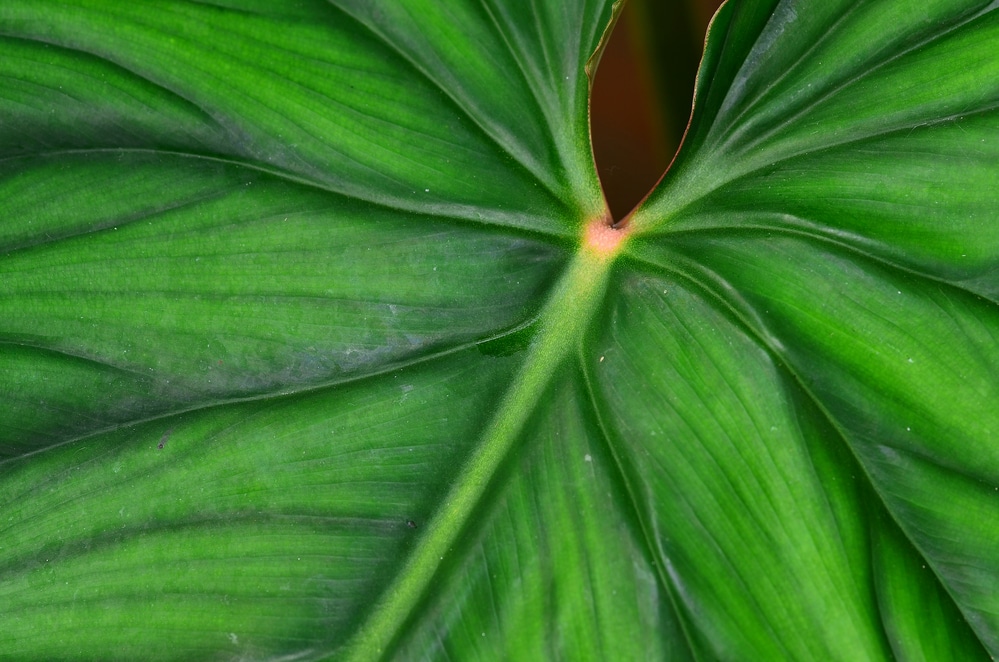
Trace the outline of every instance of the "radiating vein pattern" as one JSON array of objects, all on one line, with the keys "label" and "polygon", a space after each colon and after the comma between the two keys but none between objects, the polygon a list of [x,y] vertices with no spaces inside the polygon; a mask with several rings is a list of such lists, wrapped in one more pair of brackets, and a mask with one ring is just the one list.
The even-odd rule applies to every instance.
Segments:
[{"label": "radiating vein pattern", "polygon": [[608,0],[146,0],[3,0],[0,17],[0,656],[15,659],[502,659],[813,660],[972,659],[999,655],[999,169],[999,2],[960,0],[729,0],[717,16],[706,46],[690,129],[672,170],[622,229],[601,228],[606,246],[588,233],[605,211],[590,151],[586,67],[613,13]]},{"label": "radiating vein pattern", "polygon": [[[254,172],[196,158],[145,154],[81,154],[19,162],[21,168],[0,181],[0,196],[8,188],[16,211],[29,180],[39,198],[60,201],[24,210],[23,223],[7,232],[8,253],[0,262],[0,315],[4,320],[0,338],[21,348],[9,355],[5,421],[6,455],[44,444],[60,428],[47,429],[56,409],[80,410],[80,397],[90,399],[89,411],[79,410],[80,433],[201,403],[298,389],[355,377],[430,353],[490,337],[523,323],[535,312],[531,300],[546,288],[559,254],[543,244],[424,218],[417,224],[392,212],[295,185]],[[60,388],[29,377],[54,351],[66,355],[81,373],[90,372],[94,387],[125,374],[128,390],[102,390],[100,399],[81,392],[75,380]]]},{"label": "radiating vein pattern", "polygon": [[590,154],[588,126],[584,123],[589,87],[578,66],[591,55],[609,18],[610,3],[600,0],[571,3],[527,3],[529,20],[525,20],[525,8],[496,2],[444,3],[422,0],[338,0],[337,4],[372,30],[449,97],[482,129],[559,199],[573,201],[575,210],[588,217],[602,214],[603,210]]},{"label": "radiating vein pattern", "polygon": [[[32,80],[40,68],[42,88],[32,88],[33,104],[60,110],[67,95],[87,118],[83,134],[66,140],[78,147],[87,134],[103,140],[116,132],[98,131],[118,112],[115,98],[137,87],[143,95],[124,104],[126,123],[117,132],[153,147],[181,143],[193,150],[269,166],[338,192],[405,210],[459,216],[478,222],[522,226],[565,234],[563,196],[555,196],[522,166],[510,161],[506,147],[488,135],[432,81],[419,74],[394,48],[324,2],[313,0],[292,11],[290,2],[275,3],[262,14],[200,3],[160,0],[138,7],[102,0],[78,2],[6,3],[0,11],[0,34],[9,35],[14,46],[44,52],[48,46],[91,54],[82,61],[91,77],[110,69],[122,83],[105,85],[115,93],[108,100],[86,89],[86,77],[69,80],[40,54],[25,63],[16,76]],[[175,116],[153,117],[141,102],[155,94],[177,108]],[[53,121],[43,117],[33,125],[16,125],[27,141],[53,141],[56,137],[31,139]],[[15,106],[25,92],[13,88],[18,96],[7,102]],[[149,123],[152,135],[139,133]],[[200,116],[202,126],[190,123]],[[51,89],[67,82],[66,89]]]},{"label": "radiating vein pattern", "polygon": [[590,357],[599,405],[641,516],[648,542],[658,556],[663,582],[674,590],[681,616],[695,633],[695,649],[710,658],[729,659],[738,653],[752,659],[876,659],[884,655],[884,642],[865,625],[877,611],[863,582],[865,559],[863,523],[855,480],[850,475],[850,458],[822,445],[836,437],[820,413],[804,402],[793,381],[752,338],[707,302],[676,281],[624,274],[604,325],[606,331]]},{"label": "radiating vein pattern", "polygon": [[[868,520],[873,537],[852,533],[874,561],[874,570],[856,570],[867,613],[879,612],[886,629],[869,642],[884,655],[886,642],[895,655],[931,659],[946,648],[973,656],[999,651],[999,604],[996,600],[999,463],[999,228],[996,222],[999,133],[999,3],[941,0],[913,7],[901,2],[812,2],[730,3],[715,19],[720,31],[710,36],[690,133],[665,184],[631,220],[638,236],[628,250],[640,262],[646,290],[632,284],[630,290],[670,302],[676,321],[648,323],[688,339],[658,353],[677,369],[693,369],[692,353],[727,326],[721,320],[695,327],[703,303],[732,323],[728,336],[745,334],[753,349],[738,350],[739,340],[722,343],[739,357],[710,363],[745,373],[754,353],[782,378],[729,406],[721,405],[734,382],[711,382],[715,368],[669,378],[660,400],[623,389],[621,383],[644,384],[638,367],[605,391],[622,393],[608,409],[626,449],[645,436],[699,440],[676,451],[685,459],[702,446],[713,450],[692,467],[700,481],[708,463],[734,462],[763,428],[749,419],[739,429],[702,430],[706,418],[720,426],[740,408],[763,407],[775,391],[807,401],[793,411],[814,411],[815,431],[802,433],[851,456],[836,483],[862,482],[880,514]],[[706,534],[714,547],[725,543],[718,530],[728,514],[696,515],[704,533],[676,535],[663,525],[662,503],[647,503],[635,492],[653,541],[670,541],[663,553],[674,565],[671,580],[696,619],[726,594],[719,587],[689,589],[705,567],[685,568],[683,543]],[[644,433],[620,409],[644,401],[669,413]],[[833,652],[800,651],[776,629],[765,641],[784,646],[752,657],[829,658]],[[754,645],[742,631],[714,632],[712,656],[727,657],[722,641],[743,652]],[[699,414],[690,402],[675,404],[690,385],[701,382],[710,394],[694,402],[721,407]],[[608,342],[604,370],[613,368],[610,351],[639,357],[619,329]],[[617,326],[628,329],[627,318],[646,314],[622,295]],[[785,536],[795,516],[783,505],[776,517]],[[646,462],[634,461],[634,472],[653,473],[635,484],[661,479]],[[725,571],[733,582],[757,575],[734,565]],[[739,440],[739,452],[709,447],[720,439]],[[668,477],[680,471],[671,455],[657,470]],[[761,435],[767,454],[790,445]],[[776,536],[762,538],[753,559],[775,546]],[[656,271],[675,276],[652,288]],[[806,550],[802,543],[779,543],[778,549]],[[733,551],[722,554],[726,562],[745,559]],[[888,571],[886,558],[896,554],[899,566]],[[759,500],[740,497],[737,503],[757,507]],[[706,510],[707,496],[688,507]],[[711,617],[709,627],[720,627],[724,617]],[[758,599],[766,588],[743,590]],[[910,614],[923,600],[932,607]],[[710,482],[712,496],[724,488]],[[878,604],[868,602],[873,585]],[[791,574],[794,564],[777,564]]]},{"label": "radiating vein pattern", "polygon": [[[460,355],[314,394],[207,409],[90,438],[84,443],[5,465],[0,498],[5,513],[0,526],[0,599],[5,611],[0,648],[12,658],[74,659],[83,650],[113,651],[109,657],[155,659],[201,659],[237,655],[272,657],[291,651],[314,660],[335,649],[392,572],[418,532],[406,523],[425,524],[449,475],[436,469],[461,464],[485,410],[518,361],[516,357],[491,357],[469,363]],[[60,623],[55,631],[36,627],[40,621]],[[198,628],[189,628],[193,613]]]},{"label": "radiating vein pattern", "polygon": [[[935,142],[960,155],[995,154],[994,130],[999,120],[999,64],[992,48],[999,37],[999,5],[981,0],[943,0],[922,4],[918,12],[899,2],[849,2],[813,3],[779,2],[771,15],[751,16],[745,4],[730,7],[733,21],[759,22],[759,35],[738,66],[719,66],[716,79],[701,80],[698,102],[707,106],[701,112],[714,120],[686,140],[697,148],[682,151],[672,171],[672,186],[659,188],[647,210],[662,219],[647,224],[670,223],[679,210],[740,177],[748,184],[766,189],[766,177],[781,171],[787,161],[825,163],[826,150],[880,152],[881,142],[905,143],[914,131],[926,142]],[[937,132],[964,131],[966,140],[943,138]],[[878,195],[875,200],[895,202],[890,196]],[[865,163],[860,157],[851,165],[860,169]],[[767,56],[776,49],[781,49],[781,58]],[[668,188],[672,193],[669,202],[662,197]],[[918,142],[911,147],[917,154],[922,151]]]},{"label": "radiating vein pattern", "polygon": [[395,659],[568,659],[579,660],[642,659],[691,660],[668,598],[655,575],[635,521],[619,518],[628,505],[617,500],[623,493],[616,482],[617,468],[603,439],[595,437],[589,402],[580,387],[583,378],[571,370],[561,370],[526,439],[527,447],[505,474],[489,502],[480,509],[477,530],[443,563],[444,587],[430,598],[416,628],[406,635],[394,654]]},{"label": "radiating vein pattern", "polygon": [[[538,398],[574,345],[560,346],[560,330],[585,328],[587,316],[536,318],[570,256],[567,250],[580,225],[604,212],[590,151],[585,66],[610,16],[610,2],[500,4],[154,0],[135,7],[108,0],[12,1],[0,5],[0,445],[0,566],[1,656],[29,659],[212,659],[217,658],[320,659],[336,653],[370,620],[373,606],[405,571],[424,538],[481,540],[479,523],[435,533],[440,503],[482,443],[500,400],[511,400],[502,439],[515,445],[535,403],[515,375],[530,374]],[[645,633],[671,621],[648,616],[662,602],[650,570],[638,564],[631,588],[615,598],[601,586],[575,586],[576,571],[561,579],[562,591],[581,604],[601,593],[600,618],[561,612],[580,635],[598,619],[592,638],[608,651],[626,612],[640,615]],[[602,518],[633,537],[590,565],[608,577],[633,565],[634,531],[616,521],[618,505],[604,505]],[[573,544],[578,559],[600,528],[588,527],[583,537],[553,530],[552,545]],[[523,366],[540,323],[548,362]],[[589,643],[573,635],[559,646],[587,652]],[[531,624],[520,616],[501,625],[516,632]],[[436,557],[417,570],[433,577]],[[614,481],[604,464],[597,483]],[[553,515],[566,516],[569,494]],[[546,454],[542,472],[558,467]]]}]

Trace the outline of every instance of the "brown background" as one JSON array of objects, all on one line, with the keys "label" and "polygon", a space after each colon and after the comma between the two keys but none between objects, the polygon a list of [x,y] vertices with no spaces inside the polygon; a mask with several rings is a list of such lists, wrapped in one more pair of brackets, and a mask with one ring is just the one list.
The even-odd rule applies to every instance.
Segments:
[{"label": "brown background", "polygon": [[614,219],[621,219],[644,197],[660,178],[677,148],[688,119],[696,69],[700,59],[706,26],[721,0],[628,0],[601,60],[596,76],[591,104],[591,130],[598,169]]}]

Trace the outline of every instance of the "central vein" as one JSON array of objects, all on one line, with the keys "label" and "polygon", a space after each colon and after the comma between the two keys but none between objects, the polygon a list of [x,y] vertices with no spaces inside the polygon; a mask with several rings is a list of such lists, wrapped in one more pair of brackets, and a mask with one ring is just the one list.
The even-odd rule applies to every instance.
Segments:
[{"label": "central vein", "polygon": [[515,445],[527,420],[542,397],[552,376],[577,347],[593,315],[603,298],[613,258],[618,252],[624,233],[595,222],[587,228],[583,244],[554,288],[540,315],[538,331],[521,368],[481,438],[478,448],[466,464],[412,553],[350,645],[347,659],[355,661],[376,659],[387,651],[401,626],[420,600],[442,561],[449,553],[492,478]]}]

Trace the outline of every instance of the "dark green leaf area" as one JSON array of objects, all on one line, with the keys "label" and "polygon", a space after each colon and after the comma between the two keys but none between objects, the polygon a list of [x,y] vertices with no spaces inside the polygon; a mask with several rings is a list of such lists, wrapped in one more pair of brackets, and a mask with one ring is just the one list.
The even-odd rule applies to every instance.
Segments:
[{"label": "dark green leaf area", "polygon": [[427,522],[451,476],[458,468],[520,358],[482,358],[471,350],[451,357],[311,394],[203,410],[127,428],[5,465],[0,497],[6,512],[0,527],[0,599],[6,614],[0,642],[4,655],[19,659],[92,659],[96,650],[106,659],[205,659],[218,657],[265,658],[292,652],[303,659],[317,659],[343,643],[425,527],[411,528],[406,521]]},{"label": "dark green leaf area", "polygon": [[883,659],[890,656],[870,584],[870,561],[865,513],[855,463],[838,448],[840,438],[766,347],[713,301],[676,280],[626,273],[607,313],[604,335],[590,361],[600,409],[628,482],[648,543],[655,550],[663,582],[671,587],[695,649],[710,659]]},{"label": "dark green leaf area", "polygon": [[131,420],[139,413],[151,413],[186,408],[182,393],[168,399],[152,379],[136,373],[50,350],[16,344],[0,343],[0,364],[4,377],[0,387],[0,459],[7,459],[73,440],[86,433],[118,422]]},{"label": "dark green leaf area", "polygon": [[933,570],[912,546],[887,515],[874,519],[877,524],[872,530],[873,554],[878,601],[884,625],[896,660],[926,662],[989,659],[987,654],[950,597],[936,579]]},{"label": "dark green leaf area", "polygon": [[0,115],[5,119],[0,125],[0,158],[24,154],[63,150],[116,147],[151,148],[216,152],[223,151],[225,133],[203,110],[154,84],[112,63],[68,49],[34,41],[0,38]]},{"label": "dark green leaf area", "polygon": [[745,324],[783,360],[850,445],[886,506],[946,587],[990,651],[996,650],[999,606],[999,539],[995,538],[999,519],[999,453],[994,442],[999,434],[999,353],[999,308],[992,302],[936,281],[886,268],[883,264],[827,244],[796,239],[747,235],[736,241],[689,238],[675,245],[691,256],[696,254],[705,268],[697,277],[740,315]]},{"label": "dark green leaf area", "polygon": [[[139,154],[87,155],[32,162],[0,182],[0,191],[60,194],[59,201],[14,218],[7,232],[8,252],[0,258],[0,340],[26,348],[4,356],[19,385],[8,384],[6,443],[46,445],[50,434],[76,425],[78,434],[191,405],[309,387],[352,378],[498,335],[531,319],[563,255],[546,244],[457,222],[402,215],[244,169],[189,157]],[[66,355],[73,381],[28,379],[33,371],[45,372],[55,353]],[[63,408],[74,421],[50,415]]]},{"label": "dark green leaf area", "polygon": [[863,459],[876,483],[882,486],[885,502],[923,557],[922,565],[932,569],[955,601],[962,614],[993,658],[999,648],[999,628],[996,615],[999,590],[999,514],[999,481],[982,479],[938,463],[917,453],[880,448]]},{"label": "dark green leaf area", "polygon": [[[428,72],[419,70],[390,44],[326,2],[308,2],[309,11],[294,9],[299,3],[283,0],[263,14],[207,4],[159,0],[140,6],[108,0],[38,3],[13,0],[0,7],[0,32],[10,37],[78,51],[94,56],[82,58],[83,76],[92,75],[94,57],[125,73],[131,87],[142,87],[143,96],[169,94],[176,99],[155,130],[167,136],[188,131],[175,114],[197,108],[209,135],[224,131],[224,145],[211,141],[196,150],[275,169],[345,194],[399,208],[466,217],[478,221],[566,233],[564,190],[538,175],[552,168],[530,168],[509,151],[502,136],[486,132],[472,111],[455,103]],[[42,144],[50,121],[41,120],[32,127],[18,127]],[[29,59],[12,75],[31,81],[36,63]],[[105,142],[92,147],[121,146]]]},{"label": "dark green leaf area", "polygon": [[531,421],[522,451],[492,489],[464,543],[441,561],[439,587],[412,618],[412,625],[393,655],[398,660],[482,659],[561,659],[584,660],[630,659],[691,660],[690,652],[633,515],[613,458],[596,425],[580,374],[564,370]]}]

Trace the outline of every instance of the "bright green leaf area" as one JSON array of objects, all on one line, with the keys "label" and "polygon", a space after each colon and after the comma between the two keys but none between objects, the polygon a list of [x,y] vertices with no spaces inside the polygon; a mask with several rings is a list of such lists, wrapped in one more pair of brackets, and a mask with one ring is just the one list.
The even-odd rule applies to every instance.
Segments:
[{"label": "bright green leaf area", "polygon": [[588,122],[589,77],[619,7],[606,0],[145,0],[5,0],[0,5],[0,660],[384,659],[413,660],[973,660],[999,656],[999,2],[978,0],[728,0],[709,30],[685,143],[666,176],[634,213],[611,228],[591,155]]}]

